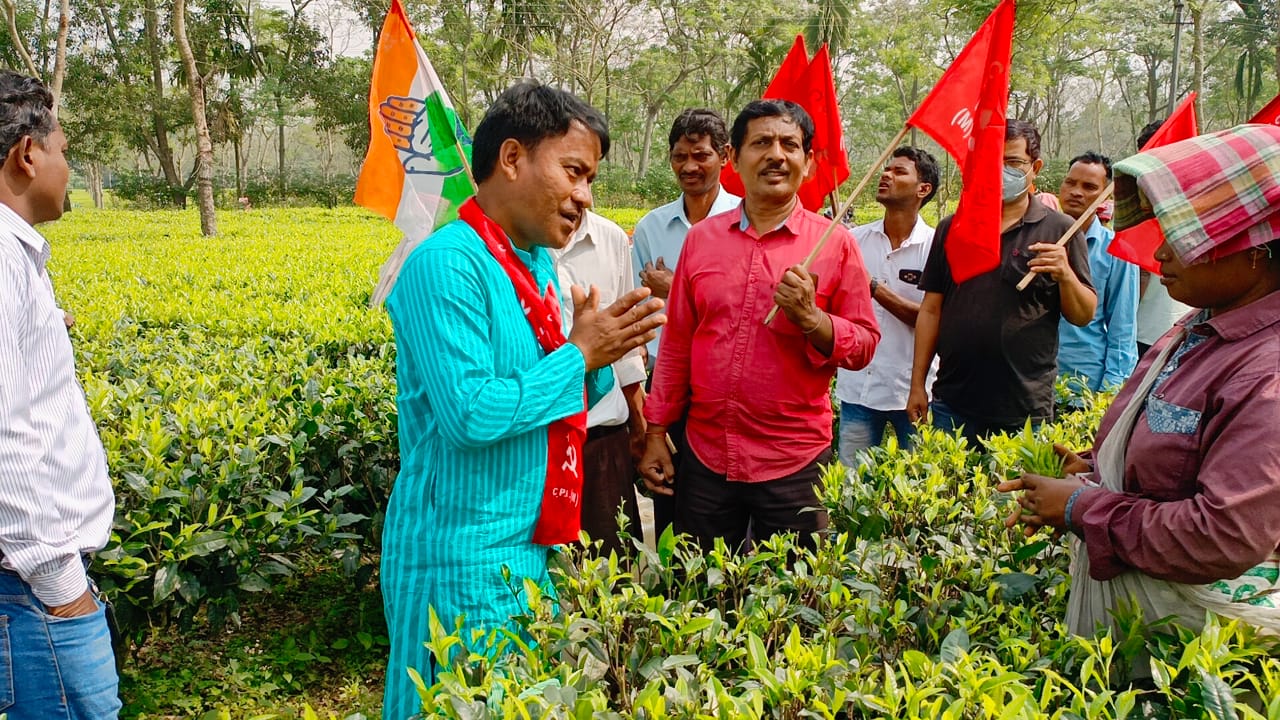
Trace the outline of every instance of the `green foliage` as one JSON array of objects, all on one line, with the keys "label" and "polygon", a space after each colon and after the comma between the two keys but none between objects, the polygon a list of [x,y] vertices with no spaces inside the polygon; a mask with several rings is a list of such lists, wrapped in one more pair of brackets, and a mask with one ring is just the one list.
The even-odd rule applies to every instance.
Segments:
[{"label": "green foliage", "polygon": [[[748,554],[732,554],[722,546],[706,553],[668,533],[652,549],[636,541],[633,557],[600,557],[573,551],[554,570],[556,599],[530,590],[531,608],[519,637],[510,633],[462,639],[437,623],[431,645],[444,660],[452,648],[469,647],[432,686],[421,688],[427,717],[818,718],[854,717],[1017,718],[1230,717],[1247,711],[1242,694],[1249,690],[1267,699],[1280,692],[1280,660],[1268,653],[1272,646],[1238,626],[1211,624],[1200,636],[1121,613],[1121,633],[1074,639],[1060,623],[1068,586],[1066,549],[1043,533],[1028,539],[1002,527],[1013,501],[992,489],[1002,475],[1000,454],[1017,456],[1024,437],[999,438],[989,448],[970,448],[964,439],[925,427],[912,453],[890,444],[860,454],[854,468],[832,467],[824,475],[824,502],[830,513],[831,531],[810,551],[788,536],[770,539]],[[1089,436],[1050,426],[1040,436],[1082,448]],[[1154,690],[1131,678],[1143,659],[1160,674]]]},{"label": "green foliage", "polygon": [[376,536],[390,483],[398,468],[393,345],[386,313],[366,307],[378,267],[394,245],[394,227],[364,211],[227,212],[221,238],[200,240],[194,213],[75,212],[48,230],[56,251],[52,269],[61,304],[78,318],[73,333],[78,369],[92,415],[99,427],[116,487],[118,510],[110,544],[97,558],[103,587],[115,599],[123,623],[135,638],[148,626],[176,621],[185,628],[203,608],[214,626],[236,619],[243,594],[273,589],[305,556],[325,552],[362,583],[370,571],[359,564],[362,548]]}]

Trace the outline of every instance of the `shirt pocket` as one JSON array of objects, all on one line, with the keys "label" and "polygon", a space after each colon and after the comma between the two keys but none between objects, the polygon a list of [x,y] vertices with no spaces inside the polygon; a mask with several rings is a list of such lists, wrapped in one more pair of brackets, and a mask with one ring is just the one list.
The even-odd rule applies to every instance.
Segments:
[{"label": "shirt pocket", "polygon": [[1149,429],[1153,434],[1170,435],[1195,435],[1199,427],[1202,412],[1171,403],[1157,397],[1153,396],[1148,399],[1146,416]]},{"label": "shirt pocket", "polygon": [[[1008,256],[1001,259],[1000,273],[1003,281],[1015,287],[1020,283],[1030,270],[1029,261],[1037,255],[1024,245],[1015,246],[1010,252]],[[1043,272],[1033,275],[1033,279],[1026,290],[1043,291],[1047,289],[1052,289],[1055,283],[1049,275]]]}]

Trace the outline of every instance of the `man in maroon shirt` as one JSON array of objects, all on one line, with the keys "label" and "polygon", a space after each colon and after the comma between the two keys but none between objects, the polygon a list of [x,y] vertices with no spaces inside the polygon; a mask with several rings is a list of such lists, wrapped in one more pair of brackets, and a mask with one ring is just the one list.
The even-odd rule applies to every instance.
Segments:
[{"label": "man in maroon shirt", "polygon": [[[649,424],[640,472],[651,491],[668,495],[677,481],[675,530],[692,535],[706,548],[722,537],[731,548],[744,544],[749,526],[757,539],[786,531],[800,531],[810,543],[813,532],[826,528],[827,518],[816,495],[821,464],[831,460],[831,420],[830,381],[837,368],[860,369],[871,360],[879,335],[869,293],[869,280],[857,244],[845,229],[838,226],[807,272],[801,265],[829,223],[800,205],[796,192],[811,171],[813,122],[800,105],[780,100],[761,100],[750,103],[737,117],[731,131],[730,158],[743,180],[747,193],[740,208],[703,221],[690,230],[669,294],[668,318],[644,415]],[[687,414],[686,439],[689,450],[675,469],[665,441],[666,426]],[[767,326],[763,320],[776,302],[782,311]]]}]

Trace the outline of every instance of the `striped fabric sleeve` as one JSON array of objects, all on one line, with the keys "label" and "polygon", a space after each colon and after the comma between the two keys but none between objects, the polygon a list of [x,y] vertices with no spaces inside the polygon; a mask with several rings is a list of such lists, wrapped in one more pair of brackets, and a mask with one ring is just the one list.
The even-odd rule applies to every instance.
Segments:
[{"label": "striped fabric sleeve", "polygon": [[[416,357],[433,359],[420,367],[428,396],[440,419],[440,432],[448,441],[460,447],[476,448],[537,429],[584,409],[585,362],[577,347],[568,344],[547,355],[534,365],[505,376],[497,375],[494,351],[489,340],[491,319],[484,314],[492,300],[484,295],[487,284],[475,260],[454,247],[421,246],[405,264],[390,302],[398,342],[409,346]],[[605,373],[609,385],[613,374]]]},{"label": "striped fabric sleeve", "polygon": [[44,362],[45,358],[29,358],[19,342],[24,321],[23,314],[31,309],[29,274],[21,264],[27,260],[6,255],[0,257],[0,448],[0,549],[7,563],[29,584],[39,600],[50,607],[70,603],[87,590],[87,579],[80,561],[77,537],[66,529],[53,494],[53,482],[42,456],[42,445],[33,420],[31,399],[27,381],[33,371],[29,361]]}]

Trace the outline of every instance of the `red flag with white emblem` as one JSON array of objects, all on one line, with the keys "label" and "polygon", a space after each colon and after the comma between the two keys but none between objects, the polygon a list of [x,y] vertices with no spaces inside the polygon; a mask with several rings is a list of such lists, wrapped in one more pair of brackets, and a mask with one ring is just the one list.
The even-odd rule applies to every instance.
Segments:
[{"label": "red flag with white emblem", "polygon": [[927,133],[951,155],[962,172],[963,188],[956,213],[946,239],[946,251],[953,279],[958,283],[997,268],[1000,256],[1000,225],[1002,205],[1002,175],[1015,5],[1014,0],[1002,0],[945,72],[907,123]]}]

